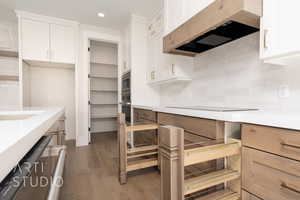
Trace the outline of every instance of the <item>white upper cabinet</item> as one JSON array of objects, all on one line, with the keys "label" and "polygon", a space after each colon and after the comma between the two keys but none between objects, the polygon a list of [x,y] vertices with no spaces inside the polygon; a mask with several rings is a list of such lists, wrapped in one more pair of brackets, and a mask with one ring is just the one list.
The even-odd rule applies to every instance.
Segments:
[{"label": "white upper cabinet", "polygon": [[63,26],[64,25],[51,24],[50,27],[50,49],[51,47],[50,55],[50,59],[52,62],[61,63],[75,63],[75,33],[73,27]]},{"label": "white upper cabinet", "polygon": [[210,4],[214,2],[216,0],[164,0],[164,15],[165,13],[164,21],[165,25],[164,36],[165,36],[173,31],[189,19],[205,8]]},{"label": "white upper cabinet", "polygon": [[20,33],[20,40],[21,44],[20,49],[22,59],[34,62],[54,63],[69,64],[75,64],[76,52],[77,47],[76,43],[77,39],[78,23],[76,22],[61,19],[38,15],[30,13],[20,11],[17,12],[19,20]]},{"label": "white upper cabinet", "polygon": [[164,21],[162,20],[164,17],[164,13],[160,11],[157,16],[153,18],[148,26],[148,61],[147,80],[149,84],[159,85],[170,82],[170,80],[183,80],[185,81],[190,80],[188,74],[189,76],[188,70],[192,69],[193,63],[193,58],[189,57],[167,54],[163,53],[163,39]]},{"label": "white upper cabinet", "polygon": [[0,23],[0,49],[2,50],[13,51],[17,51],[17,37],[15,33],[17,32],[16,29],[13,24]]},{"label": "white upper cabinet", "polygon": [[164,35],[166,35],[168,34],[177,28],[184,20],[184,0],[164,0],[164,13],[165,17],[164,21],[165,25]]},{"label": "white upper cabinet", "polygon": [[21,31],[22,51],[22,55],[23,59],[28,60],[33,60],[44,61],[48,62],[50,58],[50,46],[49,48],[50,41],[50,25],[47,23],[31,20],[26,19],[22,19]]},{"label": "white upper cabinet", "polygon": [[300,59],[300,41],[299,37],[300,33],[300,27],[297,25],[300,14],[299,10],[300,4],[300,0],[263,0],[263,16],[261,19],[261,26],[260,57],[267,63],[283,65],[287,65],[292,64],[299,63]]}]

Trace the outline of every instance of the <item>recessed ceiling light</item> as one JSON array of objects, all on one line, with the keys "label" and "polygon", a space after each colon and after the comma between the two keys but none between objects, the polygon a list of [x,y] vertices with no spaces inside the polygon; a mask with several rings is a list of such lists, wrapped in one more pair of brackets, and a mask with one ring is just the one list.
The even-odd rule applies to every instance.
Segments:
[{"label": "recessed ceiling light", "polygon": [[105,17],[104,13],[99,12],[97,15],[99,16],[97,17],[103,17],[101,18]]}]

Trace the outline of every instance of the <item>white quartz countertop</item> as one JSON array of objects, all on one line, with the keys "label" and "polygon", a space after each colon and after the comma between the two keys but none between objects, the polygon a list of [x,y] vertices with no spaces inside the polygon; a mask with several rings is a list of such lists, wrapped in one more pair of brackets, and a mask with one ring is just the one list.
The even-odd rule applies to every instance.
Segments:
[{"label": "white quartz countertop", "polygon": [[188,109],[176,108],[161,107],[139,106],[141,105],[135,106],[132,107],[137,108],[151,110],[159,112],[182,115],[209,119],[226,121],[228,122],[249,123],[253,124],[269,126],[289,129],[300,130],[300,112],[286,111],[267,110],[251,111],[244,111],[222,112],[208,111]]},{"label": "white quartz countertop", "polygon": [[[21,111],[0,111],[0,164],[0,182],[5,178],[7,174],[11,171],[26,154],[55,122],[64,114],[64,108],[26,108]],[[8,116],[18,116],[20,115],[30,115],[30,117],[26,119],[14,120],[2,120]]]}]

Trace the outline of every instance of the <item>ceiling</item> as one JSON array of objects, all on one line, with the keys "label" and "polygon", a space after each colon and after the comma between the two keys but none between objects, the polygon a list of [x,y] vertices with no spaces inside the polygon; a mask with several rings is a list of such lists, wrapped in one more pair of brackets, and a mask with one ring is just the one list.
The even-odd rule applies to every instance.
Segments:
[{"label": "ceiling", "polygon": [[[15,21],[16,19],[14,11],[16,9],[22,10],[44,15],[57,17],[66,19],[75,20],[81,23],[116,29],[120,29],[124,27],[131,13],[132,13],[149,18],[154,16],[157,11],[162,8],[163,0],[0,0],[0,20],[11,21]],[[99,11],[105,14],[105,18],[100,18],[96,15]]]}]

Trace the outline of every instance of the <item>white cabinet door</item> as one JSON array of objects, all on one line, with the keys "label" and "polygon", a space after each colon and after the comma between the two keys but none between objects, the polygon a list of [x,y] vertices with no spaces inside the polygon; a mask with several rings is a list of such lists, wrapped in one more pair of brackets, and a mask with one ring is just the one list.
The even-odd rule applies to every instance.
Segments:
[{"label": "white cabinet door", "polygon": [[165,0],[164,3],[164,15],[165,31],[164,35],[166,35],[170,33],[178,27],[184,22],[184,18],[185,2],[184,0]]},{"label": "white cabinet door", "polygon": [[50,58],[51,62],[59,63],[63,63],[74,64],[75,62],[75,31],[73,27],[66,26],[62,25],[52,24],[50,26],[50,50],[51,48],[50,54]]},{"label": "white cabinet door", "polygon": [[296,0],[263,0],[263,16],[261,19],[261,32],[260,55],[261,59],[266,59],[275,57],[279,58],[279,57],[294,53],[299,52],[300,48],[300,41],[299,37],[300,33],[300,29],[297,25],[300,16],[299,9],[300,5],[300,1]]},{"label": "white cabinet door", "polygon": [[0,24],[0,49],[5,50],[15,51],[17,50],[16,43],[16,37],[14,32],[18,32],[16,31],[15,31],[12,25],[8,24]]},{"label": "white cabinet door", "polygon": [[48,63],[49,59],[50,50],[49,45],[50,27],[49,23],[42,22],[31,20],[26,19],[22,19],[21,29],[22,31],[21,36],[22,34],[21,42],[22,40],[22,51],[23,59],[28,60],[47,61]]},{"label": "white cabinet door", "polygon": [[260,47],[260,56],[262,59],[274,56],[278,54],[279,50],[279,46],[280,36],[279,31],[280,27],[279,18],[280,18],[279,13],[279,1],[281,0],[264,0],[263,3],[263,17],[261,17],[261,25],[260,38],[261,42]]},{"label": "white cabinet door", "polygon": [[300,7],[300,1],[298,0],[277,0],[275,1],[279,1],[279,13],[277,14],[279,17],[279,32],[280,38],[279,42],[280,48],[280,53],[281,55],[290,54],[295,52],[299,52],[300,48],[300,37],[299,39],[300,33],[299,21],[300,15],[299,9]]}]

